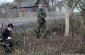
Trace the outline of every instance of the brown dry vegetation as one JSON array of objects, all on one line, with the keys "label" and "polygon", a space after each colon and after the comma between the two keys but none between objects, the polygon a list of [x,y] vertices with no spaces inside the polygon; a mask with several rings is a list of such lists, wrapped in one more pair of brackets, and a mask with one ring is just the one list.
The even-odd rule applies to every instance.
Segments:
[{"label": "brown dry vegetation", "polygon": [[[48,25],[47,24],[48,29],[47,27],[46,32],[47,37],[44,39],[42,35],[41,37],[38,41],[36,37],[36,32],[34,31],[35,27],[33,30],[26,31],[26,28],[21,28],[21,30],[19,26],[19,28],[20,32],[15,32],[13,33],[13,37],[15,41],[15,43],[13,55],[54,55],[69,54],[76,54],[78,53],[83,54],[85,53],[84,49],[85,51],[84,47],[85,47],[83,38],[84,34],[84,25],[82,25],[82,23],[78,20],[72,20],[71,18],[70,23],[70,35],[67,37],[64,36],[64,20],[59,20],[61,21],[57,20],[58,21],[54,20],[48,21],[51,23],[47,23]],[[2,52],[0,52],[1,55],[3,55],[4,50],[3,52],[2,50]],[[1,47],[0,50],[2,49]],[[36,28],[36,25],[35,26]]]}]

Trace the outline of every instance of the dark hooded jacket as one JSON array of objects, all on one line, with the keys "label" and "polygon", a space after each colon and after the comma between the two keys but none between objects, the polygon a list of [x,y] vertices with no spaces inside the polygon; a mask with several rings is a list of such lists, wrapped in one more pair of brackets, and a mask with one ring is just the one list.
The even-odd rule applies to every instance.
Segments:
[{"label": "dark hooded jacket", "polygon": [[5,40],[10,36],[11,36],[11,33],[13,32],[9,31],[6,27],[2,32],[2,39]]}]

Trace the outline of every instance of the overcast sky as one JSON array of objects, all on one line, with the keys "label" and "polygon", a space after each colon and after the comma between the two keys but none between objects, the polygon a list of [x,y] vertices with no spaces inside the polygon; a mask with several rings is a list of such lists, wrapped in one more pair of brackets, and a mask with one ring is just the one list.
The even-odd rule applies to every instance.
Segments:
[{"label": "overcast sky", "polygon": [[4,3],[5,2],[13,2],[15,0],[0,0],[0,4]]}]

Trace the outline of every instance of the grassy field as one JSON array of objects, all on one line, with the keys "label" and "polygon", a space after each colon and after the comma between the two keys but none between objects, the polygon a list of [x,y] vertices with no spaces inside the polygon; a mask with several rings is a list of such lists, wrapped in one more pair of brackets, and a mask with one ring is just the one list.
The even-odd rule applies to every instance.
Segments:
[{"label": "grassy field", "polygon": [[[80,26],[80,22],[79,21],[71,20],[69,21],[73,21],[69,23],[71,24],[70,31],[70,35],[67,37],[64,36],[64,30],[65,26],[64,24],[64,20],[50,20],[48,21],[47,22],[47,26],[45,34],[46,32],[46,38],[43,38],[43,35],[40,36],[40,39],[37,39],[36,36],[36,30],[35,32],[37,25],[37,23],[30,23],[23,26],[23,25],[20,26],[15,28],[13,34],[13,39],[15,40],[14,51],[12,55],[54,55],[69,54],[79,54],[77,53],[81,54],[84,54],[85,53],[84,49],[85,51],[84,46],[85,46],[83,42],[83,37],[81,31],[80,32],[81,28],[78,26]],[[2,55],[3,55],[4,51],[3,51],[1,52],[0,53]],[[1,47],[0,49],[2,49]]]}]

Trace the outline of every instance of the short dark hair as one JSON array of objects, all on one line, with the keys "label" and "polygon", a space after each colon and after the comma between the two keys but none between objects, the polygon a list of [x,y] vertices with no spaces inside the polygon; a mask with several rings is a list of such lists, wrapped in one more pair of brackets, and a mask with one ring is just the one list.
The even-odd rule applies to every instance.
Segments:
[{"label": "short dark hair", "polygon": [[13,29],[13,24],[11,23],[9,23],[7,27],[12,27]]}]

